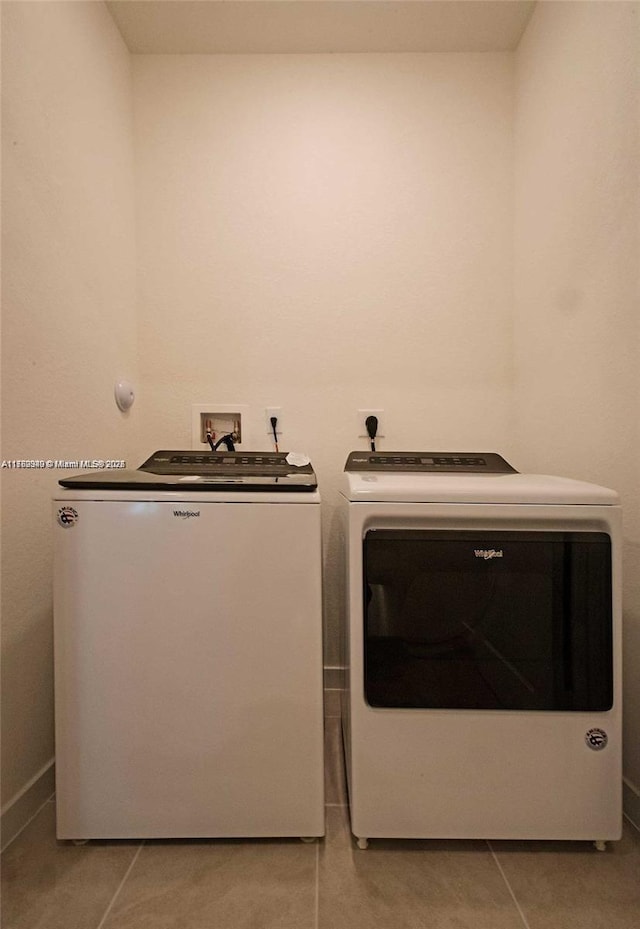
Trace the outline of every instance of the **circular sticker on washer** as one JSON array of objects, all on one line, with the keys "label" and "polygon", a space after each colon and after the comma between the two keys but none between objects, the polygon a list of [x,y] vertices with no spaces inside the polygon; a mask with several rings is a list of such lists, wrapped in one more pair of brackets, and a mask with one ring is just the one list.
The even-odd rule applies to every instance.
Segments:
[{"label": "circular sticker on washer", "polygon": [[78,519],[78,512],[73,507],[65,506],[58,510],[57,518],[58,522],[62,527],[67,528],[74,526]]},{"label": "circular sticker on washer", "polygon": [[595,751],[603,750],[607,746],[608,740],[607,732],[599,728],[594,728],[589,730],[588,730],[585,736],[585,742],[589,748]]}]

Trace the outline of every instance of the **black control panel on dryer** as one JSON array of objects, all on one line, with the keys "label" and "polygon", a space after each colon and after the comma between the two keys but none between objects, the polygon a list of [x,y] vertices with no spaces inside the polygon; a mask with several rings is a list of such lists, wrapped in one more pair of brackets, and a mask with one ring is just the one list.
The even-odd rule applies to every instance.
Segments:
[{"label": "black control panel on dryer", "polygon": [[456,452],[378,452],[354,451],[349,454],[345,467],[346,472],[388,472],[475,473],[495,474],[504,473],[518,473],[503,457],[496,453]]}]

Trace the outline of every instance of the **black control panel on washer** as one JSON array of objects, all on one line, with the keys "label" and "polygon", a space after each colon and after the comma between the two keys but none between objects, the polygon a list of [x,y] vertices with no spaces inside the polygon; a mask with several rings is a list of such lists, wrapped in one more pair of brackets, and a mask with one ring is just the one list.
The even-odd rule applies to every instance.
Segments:
[{"label": "black control panel on washer", "polygon": [[136,470],[118,470],[76,475],[59,481],[60,485],[72,489],[86,489],[185,491],[314,492],[317,488],[317,478],[310,463],[302,466],[290,465],[286,460],[286,453],[239,452],[218,454],[189,450],[159,450],[154,453]]},{"label": "black control panel on washer", "polygon": [[160,450],[155,452],[138,469],[155,474],[173,475],[198,474],[202,476],[225,476],[238,478],[246,476],[272,477],[294,475],[314,475],[312,465],[292,466],[286,462],[287,453],[239,452],[212,453],[193,450]]},{"label": "black control panel on washer", "polygon": [[387,472],[400,473],[405,472],[458,473],[478,473],[493,474],[518,472],[506,460],[496,453],[458,452],[378,452],[354,451],[349,454],[344,470],[348,472]]}]

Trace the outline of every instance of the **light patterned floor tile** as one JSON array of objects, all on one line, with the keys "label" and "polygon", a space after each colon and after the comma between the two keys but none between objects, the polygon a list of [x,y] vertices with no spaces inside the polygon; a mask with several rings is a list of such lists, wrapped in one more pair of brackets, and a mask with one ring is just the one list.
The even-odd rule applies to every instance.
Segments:
[{"label": "light patterned floor tile", "polygon": [[136,854],[140,842],[92,842],[82,847],[55,840],[55,803],[47,803],[38,815],[11,844],[2,855],[2,929],[95,929],[99,923]]},{"label": "light patterned floor tile", "polygon": [[327,810],[327,838],[320,852],[319,889],[319,929],[450,929],[523,929],[523,922],[486,843],[469,841],[427,841],[379,840],[371,842],[367,850],[360,850],[355,846],[349,830],[347,809],[335,807]]},{"label": "light patterned floor tile", "polygon": [[292,840],[229,840],[154,842],[146,843],[102,929],[314,929],[317,845]]},{"label": "light patterned floor tile", "polygon": [[638,929],[640,925],[640,834],[627,822],[621,842],[608,843],[606,852],[598,852],[590,842],[491,842],[493,848],[531,929]]}]

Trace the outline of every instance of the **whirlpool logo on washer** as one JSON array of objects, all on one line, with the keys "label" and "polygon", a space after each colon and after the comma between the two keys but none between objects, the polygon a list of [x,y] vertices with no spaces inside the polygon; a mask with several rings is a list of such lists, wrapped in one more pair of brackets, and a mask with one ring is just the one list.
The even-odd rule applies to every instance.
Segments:
[{"label": "whirlpool logo on washer", "polygon": [[196,517],[200,517],[200,511],[184,510],[173,510],[173,516],[180,519],[187,520]]},{"label": "whirlpool logo on washer", "polygon": [[503,558],[503,550],[487,549],[474,549],[474,557],[486,560],[490,560],[496,558]]}]

